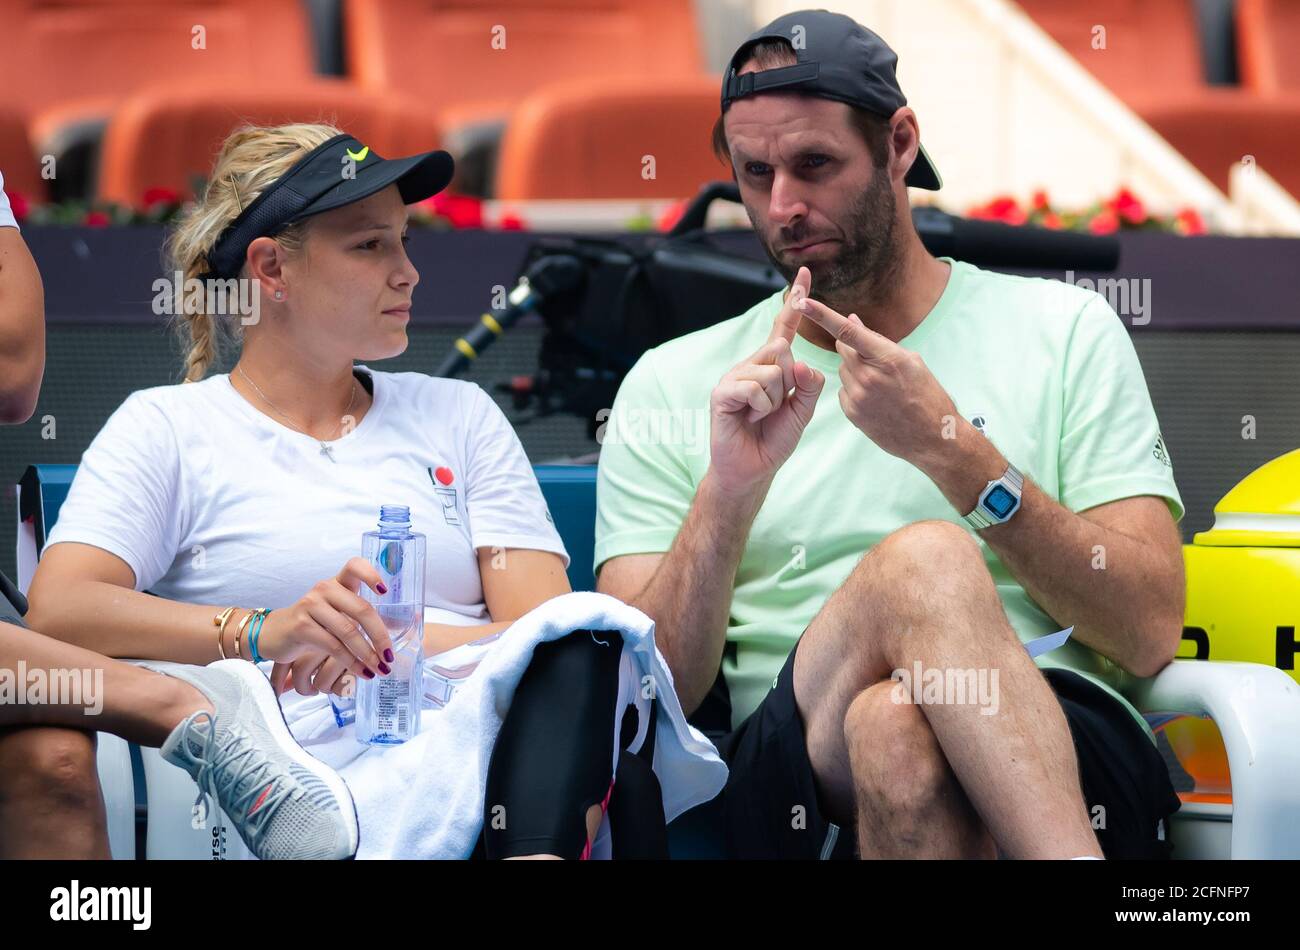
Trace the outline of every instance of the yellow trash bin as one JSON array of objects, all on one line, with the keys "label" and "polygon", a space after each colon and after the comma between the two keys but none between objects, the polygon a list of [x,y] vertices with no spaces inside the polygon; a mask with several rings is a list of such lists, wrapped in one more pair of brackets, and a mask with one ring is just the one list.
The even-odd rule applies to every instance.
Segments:
[{"label": "yellow trash bin", "polygon": [[[1272,460],[1250,474],[1226,494],[1215,508],[1215,526],[1194,536],[1193,543],[1183,547],[1188,588],[1181,658],[1242,661],[1278,667],[1299,682],[1300,641],[1296,632],[1300,624],[1300,449]],[[1217,728],[1208,720],[1182,718],[1168,724],[1164,730],[1183,767],[1196,781],[1196,792],[1183,798],[1190,800],[1230,801],[1230,786],[1226,756]],[[1241,688],[1250,690],[1248,677]]]}]

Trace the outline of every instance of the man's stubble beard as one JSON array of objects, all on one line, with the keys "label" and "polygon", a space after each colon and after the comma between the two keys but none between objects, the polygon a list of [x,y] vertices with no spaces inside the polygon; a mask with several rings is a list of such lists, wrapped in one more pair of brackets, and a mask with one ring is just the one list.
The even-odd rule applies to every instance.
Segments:
[{"label": "man's stubble beard", "polygon": [[[896,280],[902,264],[900,251],[894,239],[895,231],[896,200],[887,175],[878,169],[867,189],[860,194],[844,227],[845,236],[837,254],[832,259],[807,263],[812,275],[811,297],[838,311],[846,314],[864,302],[891,298],[896,290]],[[800,266],[779,258],[757,228],[762,246],[772,263],[788,282],[792,282]],[[783,234],[783,244],[797,244],[805,235],[798,229]]]}]

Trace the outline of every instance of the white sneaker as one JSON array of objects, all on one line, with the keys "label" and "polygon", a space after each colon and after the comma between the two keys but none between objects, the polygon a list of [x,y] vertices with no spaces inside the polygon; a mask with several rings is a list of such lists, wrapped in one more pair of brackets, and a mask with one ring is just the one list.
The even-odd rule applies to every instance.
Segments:
[{"label": "white sneaker", "polygon": [[202,816],[206,816],[208,796],[216,800],[232,821],[248,848],[261,859],[347,859],[355,857],[360,839],[354,801],[340,775],[308,753],[292,737],[270,682],[253,664],[233,658],[204,667],[152,661],[140,665],[190,683],[210,700],[215,712],[197,711],[178,724],[160,749],[163,759],[187,771],[201,789],[194,808]]}]

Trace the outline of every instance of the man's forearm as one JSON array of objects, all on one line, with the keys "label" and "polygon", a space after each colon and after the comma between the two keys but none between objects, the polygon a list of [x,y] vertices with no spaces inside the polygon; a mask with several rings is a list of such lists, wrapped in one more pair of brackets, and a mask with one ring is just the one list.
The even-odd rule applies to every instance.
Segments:
[{"label": "man's forearm", "polygon": [[[1132,672],[1149,676],[1164,664],[1165,644],[1178,640],[1173,628],[1181,628],[1184,589],[1181,558],[1164,557],[1150,539],[1132,537],[1071,512],[1026,478],[1019,511],[1007,523],[982,529],[979,534],[1030,596],[1057,622],[1075,627],[1074,637]],[[1008,462],[991,442],[972,428],[956,441],[946,462],[928,462],[925,470],[963,516],[972,509],[986,483],[1004,473]]]},{"label": "man's forearm", "polygon": [[44,368],[45,340],[43,288],[38,270],[18,230],[0,226],[0,424],[24,423],[32,414],[37,400]]},{"label": "man's forearm", "polygon": [[1176,647],[1183,617],[1181,558],[1172,564],[1158,556],[1151,544],[1098,524],[1069,511],[1031,482],[1025,481],[1021,510],[1008,523],[983,529],[980,534],[1035,601],[1062,624],[1075,624],[1074,637],[1138,675],[1153,675],[1169,660],[1165,646]]},{"label": "man's forearm", "polygon": [[754,519],[766,495],[768,483],[742,495],[724,491],[706,474],[670,549],[643,590],[631,603],[656,621],[656,640],[672,672],[679,701],[688,715],[695,710],[711,688],[721,661],[736,572]]}]

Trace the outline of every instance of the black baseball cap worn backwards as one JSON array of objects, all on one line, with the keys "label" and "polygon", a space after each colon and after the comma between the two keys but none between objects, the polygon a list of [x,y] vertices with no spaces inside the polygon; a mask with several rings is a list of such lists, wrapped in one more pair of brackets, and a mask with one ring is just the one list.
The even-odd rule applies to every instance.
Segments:
[{"label": "black baseball cap worn backwards", "polygon": [[455,163],[446,151],[435,151],[387,161],[349,134],[341,134],[328,139],[297,161],[286,173],[263,190],[222,233],[208,256],[209,278],[230,278],[239,275],[249,244],[258,237],[273,236],[288,225],[309,217],[368,197],[395,183],[405,204],[420,202],[444,189],[451,181]]},{"label": "black baseball cap worn backwards", "polygon": [[[724,114],[732,102],[745,96],[774,91],[792,91],[840,101],[887,118],[907,103],[896,77],[897,55],[884,40],[849,17],[822,10],[806,10],[786,14],[751,34],[735,52],[723,77],[721,107]],[[798,62],[794,65],[737,74],[752,44],[765,39],[783,40],[792,46]],[[943,182],[923,146],[904,180],[908,186],[939,191]]]}]

